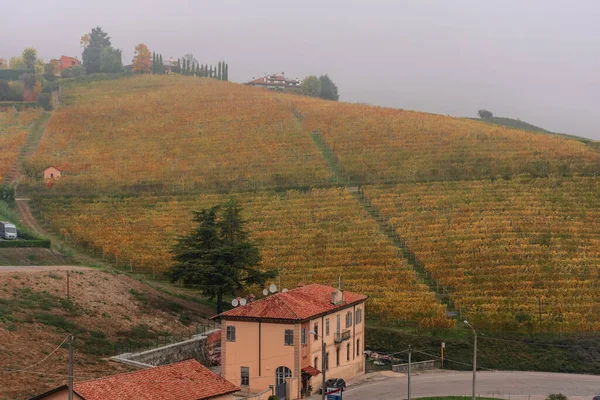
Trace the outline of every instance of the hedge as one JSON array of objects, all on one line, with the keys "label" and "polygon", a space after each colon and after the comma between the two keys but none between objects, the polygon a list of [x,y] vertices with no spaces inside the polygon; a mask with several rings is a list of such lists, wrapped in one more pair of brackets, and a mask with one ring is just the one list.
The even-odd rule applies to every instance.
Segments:
[{"label": "hedge", "polygon": [[19,80],[20,76],[26,73],[34,74],[36,72],[33,70],[24,70],[9,69],[5,70],[0,70],[0,80],[5,80],[10,81]]},{"label": "hedge", "polygon": [[16,240],[0,240],[0,248],[51,248],[51,241],[46,239],[42,240],[24,240],[18,239]]},{"label": "hedge", "polygon": [[26,102],[22,101],[0,101],[0,109],[8,108],[13,107],[20,111],[24,109],[35,108],[40,107],[39,103],[35,101]]}]

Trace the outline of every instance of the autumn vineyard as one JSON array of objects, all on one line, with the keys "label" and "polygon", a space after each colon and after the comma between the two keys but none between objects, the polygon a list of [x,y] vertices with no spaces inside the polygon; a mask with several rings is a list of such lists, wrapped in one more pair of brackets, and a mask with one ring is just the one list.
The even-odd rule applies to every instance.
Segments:
[{"label": "autumn vineyard", "polygon": [[[177,237],[191,228],[190,212],[235,197],[241,202],[251,235],[261,249],[264,268],[277,270],[280,285],[290,287],[306,281],[333,284],[340,276],[345,288],[369,294],[370,316],[390,323],[415,324],[422,328],[451,328],[457,321],[446,314],[452,310],[490,330],[563,333],[600,330],[600,180],[600,152],[589,144],[565,137],[517,130],[465,119],[356,104],[339,103],[279,93],[208,79],[178,76],[141,76],[71,85],[64,88],[64,106],[54,112],[36,153],[27,162],[22,188],[33,198],[36,212],[60,234],[121,265],[155,274],[163,272],[171,265],[169,249]],[[9,160],[25,139],[20,129],[37,117],[31,111],[0,113],[0,159]],[[43,184],[38,175],[48,165],[60,165],[64,175],[53,185]]]}]

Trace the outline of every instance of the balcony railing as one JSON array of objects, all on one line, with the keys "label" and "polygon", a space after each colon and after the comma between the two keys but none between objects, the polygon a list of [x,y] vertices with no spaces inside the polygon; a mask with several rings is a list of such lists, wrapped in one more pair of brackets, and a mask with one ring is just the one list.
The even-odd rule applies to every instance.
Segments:
[{"label": "balcony railing", "polygon": [[351,338],[351,332],[350,330],[346,330],[344,331],[335,333],[334,338],[334,342],[336,343],[340,343],[344,341],[352,339]]}]

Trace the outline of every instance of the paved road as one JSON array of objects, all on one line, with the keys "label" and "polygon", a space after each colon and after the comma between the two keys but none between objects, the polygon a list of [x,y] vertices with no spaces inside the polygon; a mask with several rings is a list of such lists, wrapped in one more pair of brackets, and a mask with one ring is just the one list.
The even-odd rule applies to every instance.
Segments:
[{"label": "paved road", "polygon": [[[570,400],[577,400],[582,399],[591,400],[594,394],[600,392],[600,376],[534,372],[514,372],[495,371],[493,372],[477,372],[477,394],[482,396],[516,400],[542,400],[550,393],[562,393],[568,396]],[[448,395],[471,396],[472,372],[432,372],[412,376],[412,398]],[[347,389],[344,395],[344,400],[379,399],[407,399],[407,375],[398,374],[398,377],[387,377],[375,376]]]}]

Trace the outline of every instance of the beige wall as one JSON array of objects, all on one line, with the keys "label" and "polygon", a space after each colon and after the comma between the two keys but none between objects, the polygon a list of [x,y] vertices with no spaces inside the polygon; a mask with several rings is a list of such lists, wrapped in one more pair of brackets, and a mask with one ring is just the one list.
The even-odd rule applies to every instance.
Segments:
[{"label": "beige wall", "polygon": [[[315,340],[314,335],[309,335],[308,341],[309,355],[308,359],[303,358],[302,363],[303,368],[309,365],[314,366],[314,359],[317,358],[317,369],[322,370],[322,339],[324,339],[326,346],[326,350],[329,354],[329,367],[326,373],[326,379],[335,378],[342,378],[346,381],[356,376],[364,374],[365,369],[364,352],[364,326],[365,316],[364,303],[360,304],[310,321],[310,330],[314,330],[314,324],[318,325],[319,338]],[[340,333],[349,330],[350,332],[350,339],[337,344],[334,341],[337,325],[336,321],[338,314],[340,317]],[[321,375],[311,378],[311,384],[313,387],[313,392],[317,391],[321,386],[322,376]],[[346,328],[346,315],[348,311],[352,311],[352,325]],[[362,309],[362,321],[356,325],[356,310]],[[328,336],[325,330],[326,320],[329,319],[330,327]],[[340,350],[339,365],[337,365],[336,358],[336,348]],[[347,345],[350,344],[350,360],[347,359]]]},{"label": "beige wall", "polygon": [[[250,383],[249,390],[256,393],[267,389],[276,383],[276,369],[281,366],[288,367],[292,372],[292,378],[288,383],[289,398],[294,399],[299,398],[302,384],[301,369],[307,366],[314,366],[314,359],[317,358],[317,369],[322,370],[321,357],[321,337],[324,338],[329,354],[329,368],[326,372],[326,378],[342,378],[347,380],[365,373],[364,348],[364,326],[365,316],[364,303],[300,324],[281,324],[234,321],[223,321],[222,332],[222,374],[225,379],[241,387],[241,366],[249,367]],[[336,317],[340,315],[340,333],[349,329],[351,338],[338,344],[334,343],[335,334],[337,330]],[[294,346],[285,346],[284,341],[285,329],[294,329]],[[236,326],[236,342],[226,342],[227,325]],[[311,378],[310,382],[314,393],[321,387],[321,375]],[[346,313],[352,311],[352,325],[346,328]],[[307,335],[306,345],[301,343],[301,329],[306,329]],[[319,336],[317,340],[309,332],[313,329],[317,323]],[[362,321],[356,325],[356,312],[362,308]],[[328,336],[324,328],[326,319],[330,319],[330,330]],[[336,363],[336,348],[340,349],[340,364]],[[347,344],[350,348],[350,359],[347,358]],[[259,370],[259,346],[261,362]],[[358,340],[360,348],[356,348]],[[261,339],[259,344],[259,329]]]},{"label": "beige wall", "polygon": [[[276,384],[276,369],[281,366],[289,368],[294,376],[296,372],[294,361],[295,346],[286,346],[284,339],[285,329],[292,329],[299,332],[292,324],[281,324],[234,321],[223,321],[222,328],[222,376],[229,381],[241,387],[241,367],[249,367],[250,384],[249,389],[253,392],[260,392]],[[227,326],[236,326],[236,342],[231,342],[226,340]],[[298,385],[293,380],[287,385],[292,388]],[[300,339],[295,337],[295,343]],[[260,363],[259,360],[259,348],[260,350]]]},{"label": "beige wall", "polygon": [[61,173],[59,170],[53,167],[50,167],[44,170],[44,179],[54,179],[60,177]]},{"label": "beige wall", "polygon": [[[68,391],[69,390],[65,389],[60,391],[44,397],[41,399],[46,400],[68,400]],[[75,393],[74,394],[74,400],[83,400],[82,398]]]}]

